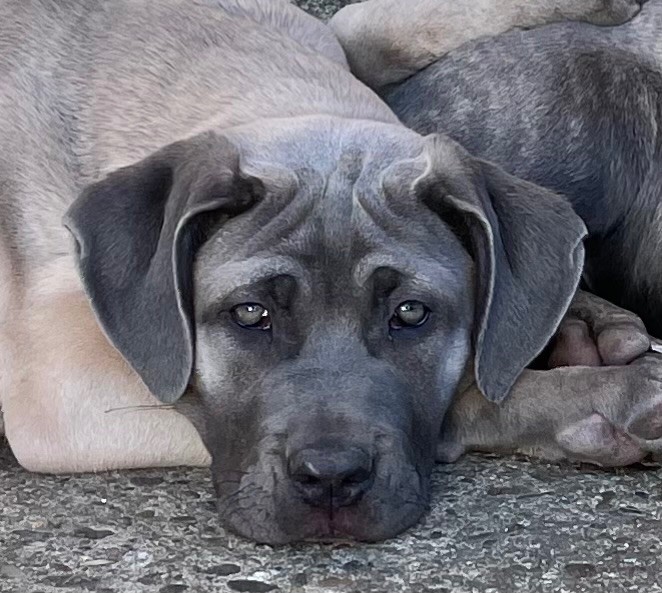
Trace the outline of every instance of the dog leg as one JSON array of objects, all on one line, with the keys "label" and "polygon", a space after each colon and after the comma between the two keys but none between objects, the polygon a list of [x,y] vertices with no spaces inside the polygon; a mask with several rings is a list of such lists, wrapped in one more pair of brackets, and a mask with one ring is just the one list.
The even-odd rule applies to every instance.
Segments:
[{"label": "dog leg", "polygon": [[545,371],[525,371],[502,406],[488,403],[473,385],[459,395],[446,419],[439,448],[439,461],[452,461],[468,450],[523,453],[549,459],[569,459],[609,466],[626,465],[640,460],[651,452],[660,452],[662,445],[662,357],[652,353],[641,356],[651,348],[651,341],[638,317],[590,294],[579,292],[552,345],[549,364],[556,369]]},{"label": "dog leg", "polygon": [[497,35],[516,28],[527,28],[567,20],[580,20],[602,25],[617,25],[628,21],[638,13],[643,2],[636,0],[549,0],[532,2],[528,0],[474,0],[463,2],[447,0],[370,0],[344,7],[329,22],[344,49],[354,74],[368,85],[376,89],[401,81],[463,44],[476,39]]},{"label": "dog leg", "polygon": [[636,315],[590,293],[579,291],[575,297],[556,335],[552,340],[548,363],[549,369],[564,366],[592,366],[628,364],[649,350],[651,346],[651,340],[641,319]]},{"label": "dog leg", "polygon": [[662,357],[657,354],[649,354],[626,366],[598,367],[565,367],[547,371],[525,371],[505,403],[499,406],[486,401],[474,386],[459,395],[446,420],[438,455],[440,461],[452,461],[465,451],[517,452],[553,460],[566,459],[592,463],[603,466],[621,466],[637,462],[648,454],[662,452]]},{"label": "dog leg", "polygon": [[33,292],[29,301],[17,311],[10,331],[12,351],[8,390],[2,397],[6,434],[14,454],[25,469],[41,472],[69,472],[180,465],[204,466],[209,464],[209,456],[196,431],[187,419],[169,407],[162,406],[148,391],[100,331],[86,298],[80,291],[38,295]]}]

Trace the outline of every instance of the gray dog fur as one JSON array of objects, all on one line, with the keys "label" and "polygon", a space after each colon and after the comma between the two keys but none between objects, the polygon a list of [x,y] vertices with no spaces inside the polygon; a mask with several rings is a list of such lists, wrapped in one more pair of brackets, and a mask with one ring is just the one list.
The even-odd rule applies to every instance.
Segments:
[{"label": "gray dog fur", "polygon": [[515,175],[566,195],[586,224],[589,232],[584,280],[592,291],[640,315],[651,333],[662,337],[662,227],[659,216],[662,199],[662,145],[658,132],[662,119],[662,6],[658,0],[651,0],[631,23],[615,28],[600,28],[580,23],[566,23],[529,31],[513,32],[488,42],[471,43],[385,94],[388,103],[405,123],[423,134],[443,130],[473,153],[496,162]]},{"label": "gray dog fur", "polygon": [[[378,87],[413,73],[408,65],[421,66],[420,71],[402,82],[381,88],[382,95],[403,122],[422,134],[444,131],[478,155],[496,162],[512,173],[565,195],[587,225],[589,234],[583,282],[594,292],[639,314],[653,334],[662,335],[662,301],[659,212],[662,195],[660,169],[662,146],[656,132],[662,120],[662,44],[662,2],[651,0],[631,23],[615,28],[601,28],[583,23],[564,23],[527,31],[510,32],[495,39],[472,41],[449,53],[448,36],[435,36],[440,29],[456,31],[451,41],[465,41],[477,31],[457,26],[468,10],[480,11],[482,7],[452,6],[424,0],[396,19],[393,0],[371,0],[342,10],[330,23],[347,50],[349,62],[362,71],[377,63],[385,65],[380,76],[368,75],[372,85]],[[517,385],[523,391],[498,410],[470,392],[457,400],[455,411],[449,417],[445,451],[459,453],[469,447],[508,448],[528,442],[534,452],[550,457],[567,456],[569,446],[579,458],[588,455],[595,462],[600,448],[603,465],[639,458],[642,450],[625,435],[627,425],[647,424],[641,434],[660,436],[659,404],[634,415],[647,420],[631,420],[638,403],[615,414],[602,414],[609,398],[598,388],[599,397],[587,405],[600,414],[578,422],[571,438],[562,430],[554,442],[539,442],[539,435],[553,432],[549,425],[559,421],[560,409],[545,415],[548,390],[542,387],[544,380],[554,381],[554,374],[525,377]],[[507,28],[509,11],[518,11],[512,3],[482,11],[494,32]],[[580,314],[561,331],[576,346],[579,341],[590,342]],[[619,340],[605,337],[600,357],[591,351],[581,362],[589,365],[612,358],[607,351]],[[638,368],[633,381],[648,376],[648,388],[639,387],[640,392],[656,393],[655,360],[650,359],[650,375]],[[421,42],[394,43],[393,29],[416,30]],[[614,8],[631,17],[639,8],[631,1]],[[515,402],[527,402],[539,415],[517,413],[508,407],[524,408]],[[527,14],[536,12],[542,6],[536,3],[526,6]],[[601,25],[600,19],[587,14],[585,19]],[[604,424],[604,415],[614,420],[610,428]],[[550,21],[573,7],[565,6]],[[491,10],[498,11],[498,18],[490,19]],[[371,40],[370,49],[363,46],[365,38]],[[532,389],[524,389],[528,379]]]},{"label": "gray dog fur", "polygon": [[[0,5],[0,227],[2,231],[0,254],[0,394],[8,439],[21,464],[36,471],[81,471],[150,465],[211,464],[223,522],[232,529],[263,542],[344,537],[373,540],[391,536],[416,521],[426,507],[430,473],[444,416],[456,391],[474,377],[481,392],[465,391],[449,417],[461,425],[476,409],[493,420],[489,430],[510,446],[532,445],[518,430],[530,422],[531,383],[526,375],[512,390],[506,419],[489,407],[507,395],[516,379],[552,337],[575,292],[582,268],[585,227],[565,199],[474,157],[445,135],[424,137],[402,125],[384,102],[350,74],[344,55],[331,30],[286,3],[249,0],[132,2],[96,5],[77,0],[62,3],[10,0]],[[657,359],[647,358],[644,388],[630,380],[633,367],[552,371],[566,383],[541,378],[548,404],[537,425],[546,427],[538,437],[580,455],[594,425],[651,435],[657,428],[632,415],[657,404]],[[435,77],[407,82],[388,98],[404,117],[424,90],[428,107],[442,91]],[[266,304],[272,329],[245,329],[232,320],[234,308],[243,303]],[[389,325],[400,302],[426,302],[430,318],[419,328]],[[605,405],[597,422],[582,396],[592,385]],[[479,445],[450,427],[453,446]],[[635,387],[642,403],[634,411],[627,405]],[[60,223],[64,214],[75,243]]]}]

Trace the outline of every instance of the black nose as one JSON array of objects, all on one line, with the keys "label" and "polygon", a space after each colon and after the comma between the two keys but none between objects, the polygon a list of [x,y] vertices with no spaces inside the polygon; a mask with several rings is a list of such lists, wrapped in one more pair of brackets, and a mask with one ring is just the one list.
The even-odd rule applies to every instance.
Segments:
[{"label": "black nose", "polygon": [[304,501],[311,506],[336,508],[356,503],[371,486],[373,479],[373,459],[369,454],[358,448],[307,448],[290,455],[288,467],[290,477]]}]

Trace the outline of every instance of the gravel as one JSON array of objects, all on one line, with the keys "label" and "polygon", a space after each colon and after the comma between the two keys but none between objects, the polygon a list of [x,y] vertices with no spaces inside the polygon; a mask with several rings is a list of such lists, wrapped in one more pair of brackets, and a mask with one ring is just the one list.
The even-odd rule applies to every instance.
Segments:
[{"label": "gravel", "polygon": [[27,473],[18,466],[6,446],[0,450],[0,589],[4,593],[53,593],[57,592],[136,593],[236,592],[351,593],[572,592],[662,591],[660,584],[662,474],[654,463],[616,472],[490,456],[471,456],[454,465],[440,466],[435,473],[433,507],[421,524],[398,538],[377,545],[303,545],[280,547],[257,545],[227,533],[218,524],[208,471],[186,469],[115,472],[92,475],[46,476]]}]

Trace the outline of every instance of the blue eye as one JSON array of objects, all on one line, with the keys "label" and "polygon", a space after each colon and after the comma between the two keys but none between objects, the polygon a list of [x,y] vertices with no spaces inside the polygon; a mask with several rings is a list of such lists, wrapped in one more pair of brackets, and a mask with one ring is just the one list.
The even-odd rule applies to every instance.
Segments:
[{"label": "blue eye", "polygon": [[231,311],[231,315],[234,322],[241,327],[247,329],[267,330],[271,329],[271,318],[268,310],[260,304],[254,303],[244,303],[234,307]]},{"label": "blue eye", "polygon": [[395,310],[393,315],[390,320],[390,325],[391,329],[398,329],[419,327],[425,324],[429,318],[430,310],[423,302],[411,300],[401,303]]}]

